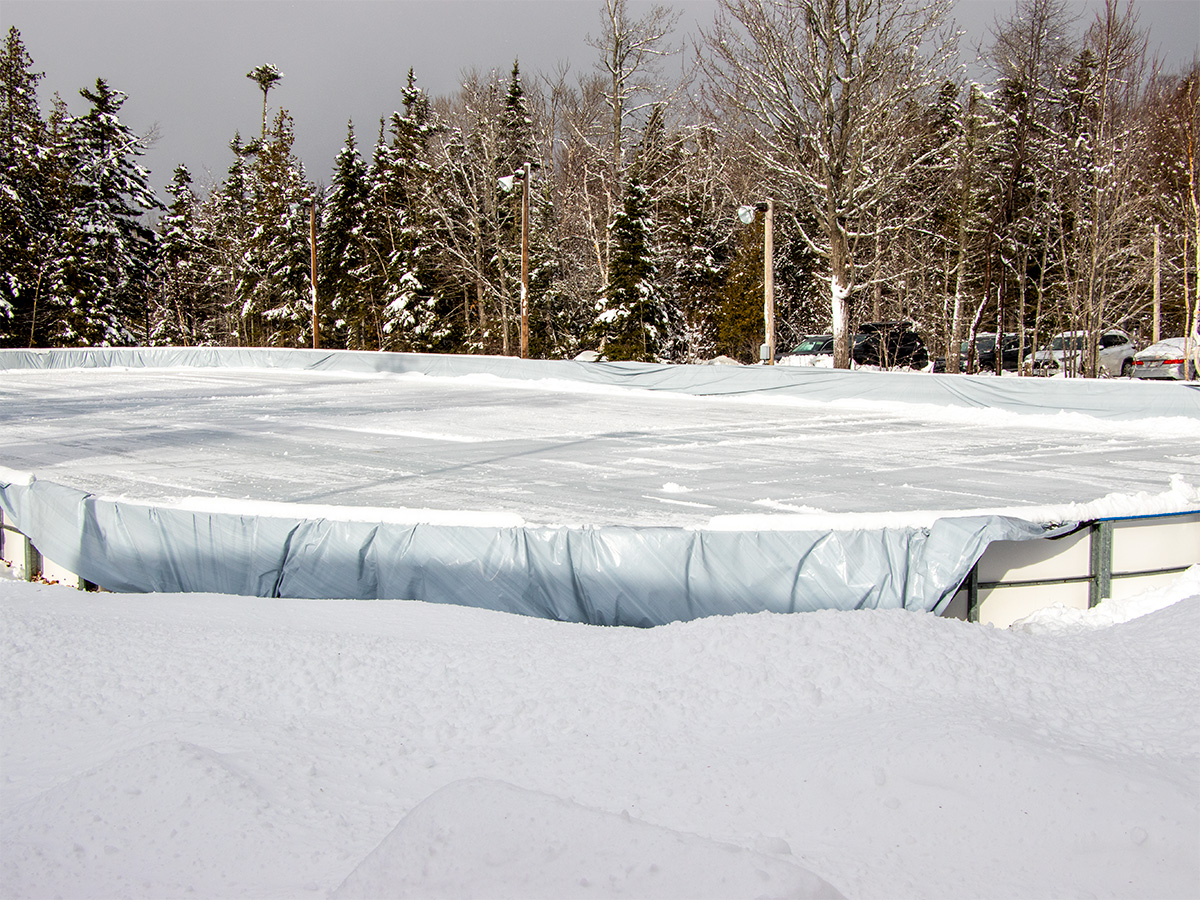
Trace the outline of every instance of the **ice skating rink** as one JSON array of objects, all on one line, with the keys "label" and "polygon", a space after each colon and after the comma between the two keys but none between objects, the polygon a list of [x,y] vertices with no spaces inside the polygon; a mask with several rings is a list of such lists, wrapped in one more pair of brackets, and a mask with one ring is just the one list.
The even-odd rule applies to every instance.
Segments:
[{"label": "ice skating rink", "polygon": [[[1023,415],[1004,410],[939,408],[891,401],[820,402],[759,391],[742,395],[702,396],[555,380],[518,381],[482,375],[447,377],[285,369],[177,368],[156,369],[105,368],[3,371],[0,385],[0,465],[102,495],[169,503],[183,498],[494,514],[536,525],[631,525],[703,528],[730,516],[770,519],[798,515],[815,520],[846,513],[899,514],[934,511],[986,511],[1092,501],[1114,493],[1159,492],[1175,474],[1200,484],[1200,422],[1190,435],[1187,421],[1156,423],[1102,420],[1082,415]],[[1135,385],[1155,392],[1165,385]]]},{"label": "ice skating rink", "polygon": [[477,605],[572,621],[645,625],[738,611],[905,607],[940,612],[990,542],[1034,539],[1091,519],[1200,509],[1200,395],[1194,385],[990,378],[794,369],[555,362],[489,358],[200,348],[194,350],[0,351],[0,507],[45,555],[95,584],[126,591],[203,591],[297,597],[407,598]]}]

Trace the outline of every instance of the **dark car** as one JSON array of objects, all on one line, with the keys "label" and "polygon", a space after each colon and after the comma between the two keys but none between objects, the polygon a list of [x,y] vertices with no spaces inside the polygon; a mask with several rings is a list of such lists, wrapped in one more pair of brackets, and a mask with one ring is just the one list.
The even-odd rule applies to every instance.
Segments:
[{"label": "dark car", "polygon": [[922,368],[929,364],[928,350],[910,322],[868,322],[861,325],[852,350],[853,362],[860,366],[874,366],[884,368],[906,367],[911,368]]},{"label": "dark car", "polygon": [[797,356],[802,357],[806,356],[833,355],[833,335],[808,335],[798,345],[783,356]]},{"label": "dark car", "polygon": [[[975,337],[975,369],[980,372],[994,372],[996,368],[996,355],[997,335],[993,333],[981,333]],[[1015,333],[1004,333],[1000,339],[1002,369],[1009,371],[1017,371],[1020,367],[1020,336]],[[961,370],[965,372],[968,366],[969,342],[963,342],[960,354]]]}]

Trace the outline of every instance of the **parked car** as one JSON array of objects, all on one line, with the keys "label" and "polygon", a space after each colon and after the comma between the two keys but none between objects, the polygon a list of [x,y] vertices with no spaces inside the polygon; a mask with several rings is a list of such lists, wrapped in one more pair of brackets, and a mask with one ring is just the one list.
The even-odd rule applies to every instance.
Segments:
[{"label": "parked car", "polygon": [[[1050,344],[1027,357],[1025,362],[1034,375],[1048,376],[1067,373],[1081,376],[1086,372],[1085,359],[1088,341],[1088,333],[1084,331],[1073,331],[1058,334],[1051,340]],[[1129,377],[1133,374],[1135,347],[1130,337],[1121,329],[1110,329],[1101,333],[1098,344],[1098,370],[1100,375]]]},{"label": "parked car", "polygon": [[1185,379],[1185,360],[1186,342],[1183,337],[1164,339],[1135,354],[1133,364],[1133,377],[1141,379],[1168,379],[1181,380]]},{"label": "parked car", "polygon": [[[780,355],[777,359],[778,365],[794,366],[832,367],[834,355],[834,340],[833,335],[814,335],[807,337],[791,351]],[[865,340],[867,335],[859,334],[852,337],[853,347]]]},{"label": "parked car", "polygon": [[[975,339],[975,360],[976,370],[980,372],[995,372],[996,356],[997,334],[988,332],[978,334]],[[1020,366],[1020,336],[1015,333],[1004,333],[1000,340],[1000,347],[1002,370],[1017,371]],[[964,341],[961,346],[960,355],[960,371],[967,371],[969,359],[970,342]]]},{"label": "parked car", "polygon": [[860,366],[876,366],[884,368],[896,368],[900,367],[923,368],[929,364],[929,356],[926,347],[909,321],[864,323],[855,338],[851,353],[854,363]]},{"label": "parked car", "polygon": [[[781,355],[778,361],[782,365],[805,366],[831,365],[833,353],[833,343],[834,339],[832,335],[811,335],[804,338],[795,348]],[[825,362],[827,357],[830,362]]]}]

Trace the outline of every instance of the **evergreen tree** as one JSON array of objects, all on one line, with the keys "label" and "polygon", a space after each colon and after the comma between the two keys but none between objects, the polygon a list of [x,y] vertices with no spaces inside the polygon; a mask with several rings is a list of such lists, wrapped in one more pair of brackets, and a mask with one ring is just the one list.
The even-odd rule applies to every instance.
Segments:
[{"label": "evergreen tree", "polygon": [[539,167],[534,138],[532,119],[529,114],[526,97],[519,70],[519,61],[514,60],[501,119],[500,144],[500,168],[516,172],[527,163],[531,163],[535,169]]},{"label": "evergreen tree", "polygon": [[55,344],[103,346],[133,342],[135,331],[147,336],[156,235],[141,219],[146,213],[161,208],[148,183],[149,175],[135,160],[144,153],[144,142],[127,128],[117,116],[126,96],[109,88],[104,79],[97,79],[94,91],[83,89],[79,93],[93,105],[85,115],[70,120],[56,145],[55,164],[67,173],[66,204],[61,223],[61,246],[53,260],[56,267],[49,297],[58,308],[47,339]]},{"label": "evergreen tree", "polygon": [[643,131],[630,171],[646,189],[653,204],[656,229],[653,237],[659,263],[659,283],[668,325],[668,335],[662,346],[662,355],[674,361],[693,361],[711,356],[715,339],[714,311],[718,308],[727,265],[729,226],[727,209],[730,201],[708,170],[701,148],[710,135],[701,128],[682,133],[668,132],[663,104],[655,105]]},{"label": "evergreen tree", "polygon": [[591,322],[577,315],[578,305],[572,303],[561,287],[564,274],[563,254],[557,240],[562,228],[553,201],[553,184],[548,180],[537,180],[531,189],[530,266],[530,358],[572,358],[584,349]]},{"label": "evergreen tree", "polygon": [[311,343],[310,207],[315,193],[305,179],[302,166],[293,153],[294,135],[292,119],[285,109],[276,115],[266,143],[258,153],[251,168],[250,233],[240,275],[239,295],[243,298],[242,318],[247,320],[252,344],[285,347],[305,346]]},{"label": "evergreen tree", "polygon": [[740,230],[736,241],[735,256],[731,262],[716,323],[716,351],[747,364],[757,362],[765,334],[763,291],[764,246],[762,217],[757,217],[752,225]]},{"label": "evergreen tree", "polygon": [[[539,170],[531,119],[528,113],[524,89],[521,81],[518,62],[514,60],[500,123],[497,173],[509,184],[508,177],[523,172],[528,163],[530,180],[530,294],[528,304],[531,311],[541,305],[532,294],[538,279],[532,274],[538,267],[534,245],[533,226],[539,217],[536,207],[538,195],[533,178]],[[501,189],[494,207],[497,213],[496,256],[498,285],[502,304],[514,311],[514,321],[519,322],[521,279],[522,227],[521,210],[524,187],[519,181],[512,181],[512,189]]]},{"label": "evergreen tree", "polygon": [[5,237],[0,243],[0,346],[24,346],[29,340],[33,307],[43,273],[39,250],[48,227],[48,214],[41,183],[45,130],[36,99],[36,87],[43,74],[32,71],[33,61],[23,44],[18,31],[14,25],[9,31],[0,59],[0,217],[0,231]]},{"label": "evergreen tree", "polygon": [[428,232],[432,224],[427,202],[433,174],[429,159],[429,142],[436,129],[428,98],[416,83],[414,73],[410,69],[404,94],[405,116],[393,115],[392,192],[401,205],[389,266],[391,278],[383,298],[383,319],[384,348],[419,352],[443,349],[451,331],[449,323],[444,321],[434,286],[436,279]]},{"label": "evergreen tree", "polygon": [[657,283],[658,272],[652,242],[653,225],[649,215],[647,192],[636,178],[629,178],[622,206],[611,227],[613,248],[610,260],[608,283],[601,301],[598,305],[595,325],[602,355],[611,360],[653,360],[659,358],[666,336],[666,318]]},{"label": "evergreen tree", "polygon": [[152,319],[149,343],[190,346],[207,342],[211,330],[210,311],[202,301],[204,293],[200,269],[204,253],[198,239],[197,222],[199,202],[192,188],[192,178],[186,166],[180,165],[175,170],[167,192],[173,199],[159,222],[159,251],[157,275],[158,298]]},{"label": "evergreen tree", "polygon": [[225,179],[202,203],[195,222],[196,246],[201,256],[199,263],[202,292],[209,300],[214,318],[219,320],[214,337],[237,346],[254,343],[247,329],[248,322],[242,315],[246,302],[239,292],[244,284],[241,274],[246,263],[251,214],[251,181],[250,166],[259,142],[253,141],[250,146],[243,144],[240,134],[236,132],[229,145],[233,158]]},{"label": "evergreen tree", "polygon": [[352,121],[348,126],[346,142],[336,159],[333,179],[324,206],[318,243],[319,302],[323,313],[321,327],[322,343],[362,350],[374,343],[369,339],[368,306],[363,300],[355,273],[365,268],[364,229],[367,199],[367,168],[358,150]]},{"label": "evergreen tree", "polygon": [[427,98],[410,70],[404,97],[405,114],[393,113],[390,123],[391,144],[386,144],[381,129],[369,175],[364,261],[356,276],[363,285],[381,350],[430,351],[446,349],[452,326],[443,314],[438,294],[432,288],[436,281],[429,231],[433,215],[429,212],[429,194],[434,172],[429,161],[429,142],[436,128]]}]

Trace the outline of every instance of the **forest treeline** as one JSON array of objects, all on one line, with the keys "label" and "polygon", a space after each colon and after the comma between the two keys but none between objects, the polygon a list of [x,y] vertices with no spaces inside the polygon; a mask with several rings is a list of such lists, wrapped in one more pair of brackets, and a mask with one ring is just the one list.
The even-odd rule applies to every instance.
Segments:
[{"label": "forest treeline", "polygon": [[56,95],[45,114],[36,95],[40,75],[14,26],[2,51],[0,346],[207,345],[306,347],[314,343],[311,237],[315,233],[317,327],[322,348],[513,354],[521,352],[522,227],[525,223],[529,356],[565,359],[592,348],[607,358],[687,362],[722,354],[752,363],[763,341],[764,219],[752,206],[772,199],[777,343],[785,348],[807,333],[834,333],[838,365],[849,364],[849,337],[861,321],[910,320],[953,372],[960,340],[982,331],[1018,332],[1026,350],[1056,331],[1123,327],[1143,341],[1193,331],[1200,304],[1200,216],[1196,156],[1200,125],[1200,65],[1168,73],[1149,60],[1135,5],[1109,0],[1091,22],[1077,23],[1068,0],[1018,0],[984,42],[985,83],[968,82],[948,0],[720,0],[717,18],[694,47],[677,40],[678,11],[658,5],[635,19],[624,0],[602,0],[589,73],[468,72],[456,94],[430,98],[410,70],[397,110],[359,133],[351,122],[327,187],[313,183],[294,152],[294,120],[268,102],[285,74],[266,64],[247,74],[264,101],[260,133],[232,136],[227,174],[217,183],[198,186],[180,164],[160,204],[139,161],[147,143],[119,120],[124,95],[101,79],[80,92],[91,108],[76,117]]}]

